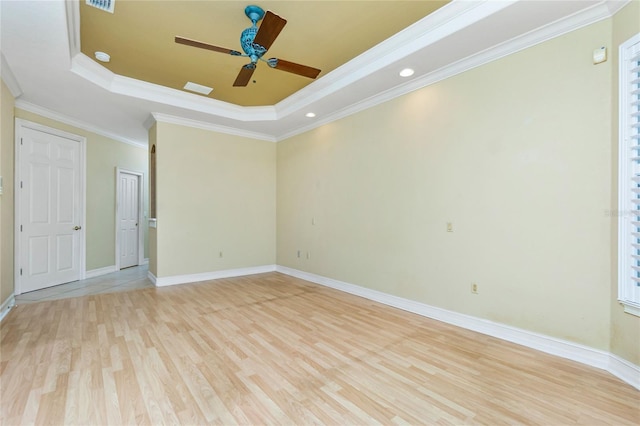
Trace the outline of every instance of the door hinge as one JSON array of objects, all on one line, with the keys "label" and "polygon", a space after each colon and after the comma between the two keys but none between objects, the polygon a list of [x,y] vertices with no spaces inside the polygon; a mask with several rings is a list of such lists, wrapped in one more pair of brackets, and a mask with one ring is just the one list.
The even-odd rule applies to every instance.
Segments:
[{"label": "door hinge", "polygon": [[22,190],[23,186],[23,181],[20,181],[20,187]]},{"label": "door hinge", "polygon": [[21,224],[20,226],[20,232],[24,231],[23,230],[23,226]]},{"label": "door hinge", "polygon": [[23,139],[21,136],[20,143],[22,146],[23,144]]},{"label": "door hinge", "polygon": [[20,270],[20,274],[22,277],[23,272],[21,267]]}]

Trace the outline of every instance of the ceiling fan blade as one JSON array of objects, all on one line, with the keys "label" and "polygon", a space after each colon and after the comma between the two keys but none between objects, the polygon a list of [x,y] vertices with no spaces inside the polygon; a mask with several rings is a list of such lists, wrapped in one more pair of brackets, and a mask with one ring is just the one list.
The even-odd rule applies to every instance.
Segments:
[{"label": "ceiling fan blade", "polygon": [[311,67],[287,61],[281,59],[277,59],[277,63],[273,68],[314,79],[318,76],[321,70]]},{"label": "ceiling fan blade", "polygon": [[247,86],[250,80],[255,69],[255,64],[247,64],[242,67],[233,85],[235,87],[243,87]]},{"label": "ceiling fan blade", "polygon": [[175,36],[175,42],[181,44],[199,48],[205,49],[221,53],[224,53],[232,55],[237,56],[241,55],[241,53],[237,51],[230,49],[220,47],[216,46],[206,43],[190,39],[179,36]]},{"label": "ceiling fan blade", "polygon": [[262,46],[268,50],[286,24],[286,20],[275,14],[270,11],[267,11],[253,42]]}]

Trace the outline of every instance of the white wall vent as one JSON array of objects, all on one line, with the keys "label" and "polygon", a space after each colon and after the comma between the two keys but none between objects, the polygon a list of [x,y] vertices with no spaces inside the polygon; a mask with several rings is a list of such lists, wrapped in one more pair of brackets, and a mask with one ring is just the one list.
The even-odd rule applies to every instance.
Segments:
[{"label": "white wall vent", "polygon": [[185,86],[184,85],[184,89],[195,92],[205,95],[209,95],[212,92],[213,88],[205,86],[195,83],[191,82],[187,82]]},{"label": "white wall vent", "polygon": [[112,13],[114,13],[114,8],[115,0],[86,0],[86,4],[93,7]]}]

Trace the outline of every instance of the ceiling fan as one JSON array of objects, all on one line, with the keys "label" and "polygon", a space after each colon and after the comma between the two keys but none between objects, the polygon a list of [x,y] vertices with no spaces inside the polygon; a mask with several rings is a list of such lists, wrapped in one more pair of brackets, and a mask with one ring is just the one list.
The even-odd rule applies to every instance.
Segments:
[{"label": "ceiling fan", "polygon": [[[252,26],[242,31],[240,41],[244,54],[238,51],[217,46],[179,36],[175,36],[175,42],[186,45],[232,55],[250,58],[251,62],[242,67],[233,85],[242,87],[247,86],[259,60],[266,62],[270,67],[295,74],[315,79],[322,70],[276,58],[265,59],[261,58],[271,46],[286,24],[286,20],[270,11],[265,12],[260,6],[250,5],[245,8],[245,13],[252,22]],[[256,24],[265,17],[259,29]]]}]

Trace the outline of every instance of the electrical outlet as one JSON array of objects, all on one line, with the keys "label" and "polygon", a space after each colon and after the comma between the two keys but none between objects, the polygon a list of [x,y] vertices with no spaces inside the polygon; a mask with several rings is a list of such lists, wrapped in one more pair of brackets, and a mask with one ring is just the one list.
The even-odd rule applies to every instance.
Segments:
[{"label": "electrical outlet", "polygon": [[223,253],[221,250],[219,253],[219,258],[222,258],[223,257]]},{"label": "electrical outlet", "polygon": [[472,283],[471,286],[471,292],[474,294],[479,294],[479,289],[477,283]]},{"label": "electrical outlet", "polygon": [[310,252],[307,251],[306,255],[306,259],[310,259]]},{"label": "electrical outlet", "polygon": [[301,250],[297,250],[297,258],[300,258],[301,256]]},{"label": "electrical outlet", "polygon": [[447,223],[446,231],[449,232],[453,232],[453,224],[450,222]]}]

